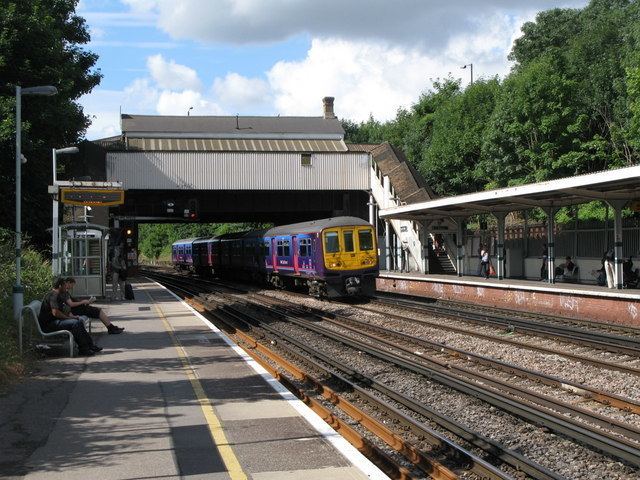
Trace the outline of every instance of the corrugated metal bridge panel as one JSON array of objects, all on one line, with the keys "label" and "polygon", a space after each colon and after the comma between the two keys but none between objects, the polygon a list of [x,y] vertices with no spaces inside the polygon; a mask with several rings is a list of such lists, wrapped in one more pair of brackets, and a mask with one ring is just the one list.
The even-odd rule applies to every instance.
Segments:
[{"label": "corrugated metal bridge panel", "polygon": [[219,189],[226,190],[366,190],[370,189],[369,155],[365,153],[320,153],[312,154],[312,163],[309,167],[301,165],[301,155],[290,153],[230,153],[164,152],[108,152],[106,160],[107,181],[122,181],[125,189],[137,189],[180,190],[188,189],[201,190]]},{"label": "corrugated metal bridge panel", "polygon": [[284,139],[222,139],[200,138],[127,138],[128,148],[132,150],[151,151],[208,151],[269,152],[273,151],[284,152],[344,152],[349,150],[343,140]]}]

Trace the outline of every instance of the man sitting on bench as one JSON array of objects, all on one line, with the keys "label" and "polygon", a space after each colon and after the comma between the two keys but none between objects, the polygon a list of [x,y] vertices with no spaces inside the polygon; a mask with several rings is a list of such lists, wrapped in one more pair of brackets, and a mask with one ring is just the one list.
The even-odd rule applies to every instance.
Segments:
[{"label": "man sitting on bench", "polygon": [[75,285],[76,281],[73,277],[68,277],[64,279],[65,283],[65,291],[60,293],[60,301],[68,306],[74,315],[84,315],[90,318],[99,318],[106,328],[109,334],[121,334],[125,327],[117,327],[111,323],[106,313],[102,309],[89,305],[92,303],[92,299],[82,300],[78,300],[71,296],[70,291]]},{"label": "man sitting on bench", "polygon": [[63,312],[59,296],[65,289],[65,279],[59,278],[55,282],[52,290],[46,295],[41,304],[41,309],[38,316],[38,321],[43,332],[51,332],[63,330],[71,332],[79,348],[79,354],[83,356],[91,356],[103,349],[95,345],[91,337],[86,330],[82,319],[77,314]]},{"label": "man sitting on bench", "polygon": [[555,272],[556,276],[561,275],[563,281],[570,282],[578,282],[578,268],[576,264],[572,262],[571,257],[567,256],[564,263],[556,267]]}]

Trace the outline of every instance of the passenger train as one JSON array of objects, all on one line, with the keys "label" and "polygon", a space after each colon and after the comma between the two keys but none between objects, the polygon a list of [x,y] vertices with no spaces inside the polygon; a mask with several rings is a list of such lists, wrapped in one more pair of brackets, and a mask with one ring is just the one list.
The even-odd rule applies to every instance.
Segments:
[{"label": "passenger train", "polygon": [[306,287],[312,296],[333,298],[345,296],[374,294],[375,280],[379,272],[377,247],[373,227],[364,220],[354,217],[337,217],[275,227],[270,229],[221,235],[213,238],[192,238],[175,241],[172,246],[172,262],[176,269],[193,271],[201,275],[216,275],[222,277],[233,277],[268,283],[278,288],[297,286]]}]

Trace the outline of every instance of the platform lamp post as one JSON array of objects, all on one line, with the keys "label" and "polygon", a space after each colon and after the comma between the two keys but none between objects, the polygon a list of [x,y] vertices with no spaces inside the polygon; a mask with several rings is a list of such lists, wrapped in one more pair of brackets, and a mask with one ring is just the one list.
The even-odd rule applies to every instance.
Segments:
[{"label": "platform lamp post", "polygon": [[68,148],[52,149],[53,185],[57,191],[53,196],[52,217],[52,272],[54,276],[60,275],[60,255],[59,220],[59,208],[58,195],[59,191],[57,187],[57,155],[64,154],[75,154],[79,152],[78,147],[66,147]]},{"label": "platform lamp post", "polygon": [[36,95],[51,96],[58,93],[56,87],[52,86],[41,86],[22,88],[16,84],[16,188],[16,206],[15,210],[16,218],[15,246],[16,264],[16,282],[13,288],[13,310],[14,318],[19,319],[23,305],[23,288],[21,284],[21,249],[22,245],[21,232],[21,166],[22,162],[21,143],[21,97],[24,95]]},{"label": "platform lamp post", "polygon": [[470,67],[470,85],[473,85],[473,63],[469,63],[471,64],[466,64],[461,67],[461,69],[465,69],[468,67]]}]

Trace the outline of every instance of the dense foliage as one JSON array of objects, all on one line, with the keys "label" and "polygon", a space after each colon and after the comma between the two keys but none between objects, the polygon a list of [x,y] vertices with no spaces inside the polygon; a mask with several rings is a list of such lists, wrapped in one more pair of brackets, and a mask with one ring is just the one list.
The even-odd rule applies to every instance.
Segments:
[{"label": "dense foliage", "polygon": [[171,244],[177,240],[185,238],[202,237],[210,237],[230,233],[265,228],[269,226],[265,224],[243,223],[232,223],[230,224],[143,224],[139,225],[139,251],[145,258],[154,261],[159,259],[167,261],[170,260]]},{"label": "dense foliage", "polygon": [[[0,155],[3,167],[0,171],[0,204],[7,207],[14,204],[15,192],[15,85],[25,87],[51,85],[57,87],[59,93],[54,97],[26,96],[22,97],[22,151],[28,161],[23,167],[23,211],[30,214],[23,216],[23,229],[30,234],[36,244],[42,246],[50,241],[50,236],[43,227],[51,225],[51,207],[47,186],[51,181],[51,149],[75,145],[90,123],[76,99],[89,92],[100,82],[101,74],[93,70],[97,56],[84,50],[79,46],[87,43],[90,38],[84,20],[74,14],[77,0],[0,0]],[[14,209],[6,208],[0,222],[1,227],[12,228],[15,224]]]},{"label": "dense foliage", "polygon": [[593,0],[584,9],[554,9],[539,13],[535,21],[523,25],[523,35],[515,41],[510,57],[515,62],[511,73],[504,79],[481,79],[462,91],[459,82],[449,78],[435,83],[409,110],[400,110],[393,121],[381,124],[372,118],[362,123],[344,122],[348,141],[373,142],[388,141],[400,146],[437,193],[449,195],[552,179],[638,163],[640,159],[640,3],[636,0]]},{"label": "dense foliage", "polygon": [[[12,288],[15,282],[15,245],[13,241],[13,232],[0,228],[0,386],[6,376],[10,377],[21,371],[23,359],[19,357],[17,339],[17,325],[13,318]],[[24,287],[24,299],[25,305],[34,300],[40,300],[51,287],[52,283],[51,265],[41,254],[29,246],[28,240],[22,252],[22,283]]]}]

